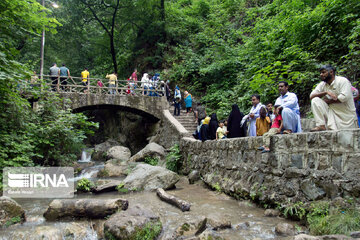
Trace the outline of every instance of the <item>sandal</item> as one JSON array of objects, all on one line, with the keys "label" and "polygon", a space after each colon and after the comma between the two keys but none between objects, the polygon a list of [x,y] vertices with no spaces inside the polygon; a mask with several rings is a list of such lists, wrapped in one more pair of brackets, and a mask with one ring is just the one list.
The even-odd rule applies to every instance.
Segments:
[{"label": "sandal", "polygon": [[262,153],[267,153],[271,151],[269,150],[267,150],[265,149],[260,152]]},{"label": "sandal", "polygon": [[283,134],[291,134],[293,132],[290,130],[285,130],[284,129]]},{"label": "sandal", "polygon": [[310,132],[323,131],[327,130],[326,129],[325,126],[316,126],[316,127],[311,129]]}]

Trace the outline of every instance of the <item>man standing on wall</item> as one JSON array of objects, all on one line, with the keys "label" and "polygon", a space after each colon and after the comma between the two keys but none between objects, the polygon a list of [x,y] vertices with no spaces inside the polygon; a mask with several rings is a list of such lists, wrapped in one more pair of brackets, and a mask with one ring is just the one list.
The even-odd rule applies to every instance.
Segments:
[{"label": "man standing on wall", "polygon": [[300,109],[298,103],[298,99],[295,93],[288,92],[288,83],[285,81],[280,81],[278,85],[279,93],[280,91],[281,96],[276,99],[275,105],[279,105],[282,113],[281,114],[283,121],[283,129],[284,129],[283,133],[297,133],[302,132],[300,118]]},{"label": "man standing on wall", "polygon": [[322,81],[317,86],[310,95],[311,107],[315,120],[317,126],[310,131],[322,131],[327,129],[332,130],[358,128],[357,122],[356,111],[352,94],[350,81],[344,77],[336,76],[334,67],[330,65],[325,65],[320,68],[320,77]]}]

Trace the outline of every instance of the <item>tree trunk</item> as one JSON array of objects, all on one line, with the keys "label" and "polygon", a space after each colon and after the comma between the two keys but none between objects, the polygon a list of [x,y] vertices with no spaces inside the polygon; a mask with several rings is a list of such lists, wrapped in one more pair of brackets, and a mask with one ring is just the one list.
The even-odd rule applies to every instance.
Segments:
[{"label": "tree trunk", "polygon": [[157,191],[157,196],[162,200],[168,203],[177,207],[183,211],[189,211],[191,206],[191,204],[187,202],[176,197],[166,193],[162,188],[158,188]]},{"label": "tree trunk", "polygon": [[120,209],[125,210],[128,208],[128,201],[124,199],[56,199],[51,202],[48,208],[44,214],[44,217],[48,220],[53,221],[57,219],[68,218],[70,219],[75,218],[85,218],[96,219],[103,218],[116,212]]}]

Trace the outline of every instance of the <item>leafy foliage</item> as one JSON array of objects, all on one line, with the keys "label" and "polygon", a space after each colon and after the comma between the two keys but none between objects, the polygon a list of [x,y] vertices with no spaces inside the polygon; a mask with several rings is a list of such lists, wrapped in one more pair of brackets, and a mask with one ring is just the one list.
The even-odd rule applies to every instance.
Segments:
[{"label": "leafy foliage", "polygon": [[327,202],[320,202],[318,203],[313,203],[307,216],[309,227],[311,234],[318,235],[343,234],[349,235],[351,232],[359,230],[360,226],[360,213],[358,208],[354,204],[350,207],[345,209],[338,207],[331,209]]},{"label": "leafy foliage", "polygon": [[157,222],[148,222],[142,229],[138,229],[135,236],[134,237],[135,240],[151,240],[156,239],[159,234],[161,233],[162,229],[162,223],[159,221],[155,221]]},{"label": "leafy foliage", "polygon": [[18,223],[22,222],[21,221],[21,217],[19,216],[15,216],[17,217],[12,217],[10,220],[6,221],[4,225],[6,226],[4,227],[10,227],[8,226]]},{"label": "leafy foliage", "polygon": [[291,218],[297,220],[302,220],[306,218],[307,214],[307,209],[304,203],[303,202],[299,202],[293,203],[289,202],[286,204],[278,204],[277,209],[282,212],[283,215],[287,218]]},{"label": "leafy foliage", "polygon": [[179,172],[179,171],[181,167],[181,159],[182,157],[180,153],[179,145],[177,144],[175,144],[172,148],[171,146],[170,152],[166,157],[166,168],[170,170],[175,172]]},{"label": "leafy foliage", "polygon": [[159,158],[157,157],[146,156],[144,159],[144,162],[153,166],[157,166],[158,162],[159,162]]},{"label": "leafy foliage", "polygon": [[77,190],[79,191],[86,192],[90,192],[91,190],[94,186],[94,185],[91,181],[86,178],[83,178],[77,182]]},{"label": "leafy foliage", "polygon": [[[34,0],[27,1],[21,0],[5,0],[0,3],[1,17],[0,63],[0,96],[0,168],[17,166],[52,165],[64,165],[76,159],[76,155],[83,145],[83,140],[87,134],[91,134],[98,125],[88,121],[83,114],[73,114],[69,111],[62,110],[61,105],[62,100],[52,93],[41,91],[44,87],[40,81],[40,86],[25,90],[27,79],[30,79],[30,72],[27,66],[16,61],[20,50],[24,48],[24,44],[34,37],[39,37],[39,33],[44,29],[56,33],[55,26],[61,25],[53,18],[49,17],[51,11],[43,7]],[[29,101],[39,100],[40,111],[33,111]],[[3,177],[1,171],[0,179]]]}]

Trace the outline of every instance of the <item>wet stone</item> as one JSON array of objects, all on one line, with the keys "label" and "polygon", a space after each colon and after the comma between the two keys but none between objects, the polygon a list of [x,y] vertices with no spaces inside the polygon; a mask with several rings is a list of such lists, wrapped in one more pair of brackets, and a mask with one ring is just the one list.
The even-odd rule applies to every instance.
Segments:
[{"label": "wet stone", "polygon": [[342,157],[341,155],[339,156],[333,156],[332,159],[332,165],[333,169],[341,173],[342,171],[342,165],[343,159],[342,161]]},{"label": "wet stone", "polygon": [[302,191],[309,200],[318,200],[324,197],[326,193],[321,189],[316,186],[315,183],[310,180],[305,180],[301,183],[301,187],[300,185]]},{"label": "wet stone", "polygon": [[303,155],[301,154],[292,154],[291,159],[291,166],[294,167],[301,168],[299,169],[303,168]]}]

